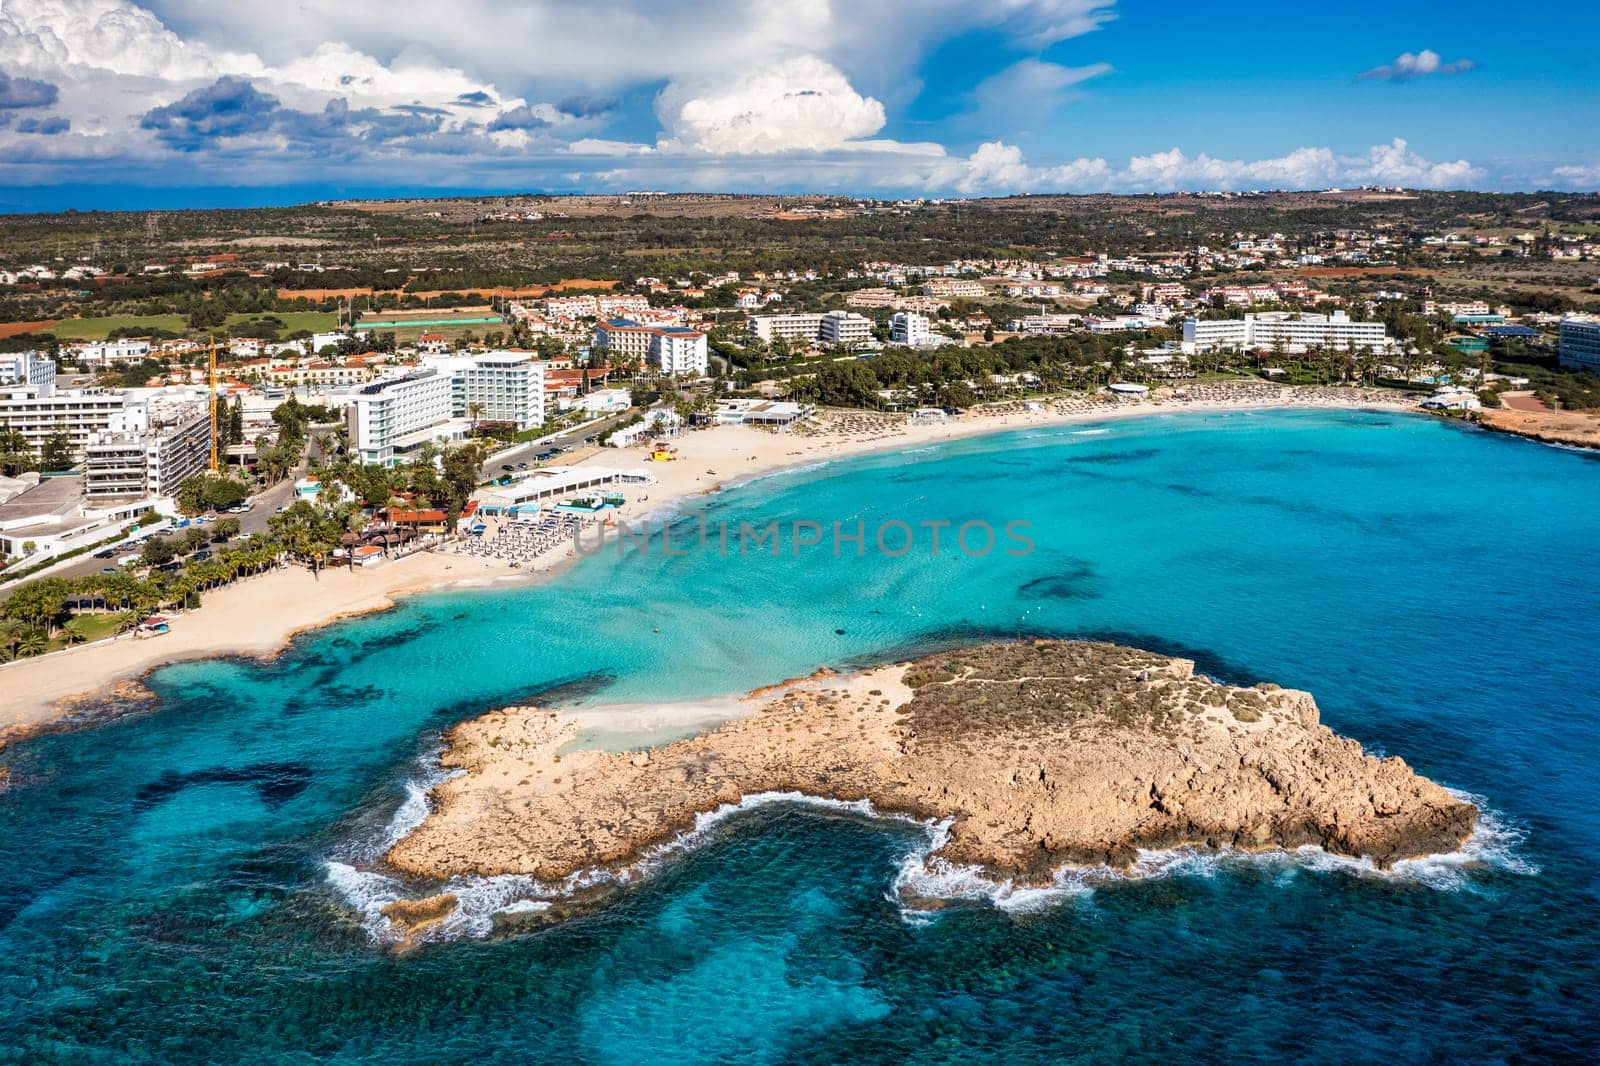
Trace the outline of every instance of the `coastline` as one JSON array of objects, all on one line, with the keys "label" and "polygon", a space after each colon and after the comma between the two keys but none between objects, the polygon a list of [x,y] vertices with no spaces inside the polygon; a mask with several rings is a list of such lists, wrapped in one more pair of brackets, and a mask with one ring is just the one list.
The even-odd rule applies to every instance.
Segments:
[{"label": "coastline", "polygon": [[[106,697],[164,664],[238,654],[270,660],[301,634],[348,618],[388,609],[399,596],[444,589],[542,581],[576,561],[577,551],[565,544],[522,570],[445,550],[423,552],[354,572],[328,567],[316,578],[300,566],[276,570],[206,594],[202,607],[175,615],[171,633],[143,640],[125,636],[0,665],[0,685],[17,694],[0,709],[0,750],[68,719],[86,704]],[[600,469],[647,468],[657,481],[631,496],[617,514],[634,520],[691,498],[800,467],[1010,431],[1198,411],[1213,413],[1284,409],[1381,410],[1418,413],[1415,397],[1376,389],[1314,388],[1229,383],[1205,388],[1217,396],[1178,401],[1161,389],[1145,401],[1121,402],[1077,397],[1036,402],[1036,411],[1020,400],[990,406],[952,422],[912,425],[895,416],[858,412],[822,412],[820,433],[777,433],[744,427],[722,427],[684,434],[671,442],[679,454],[675,461],[645,464],[646,448],[607,449],[578,463]]]},{"label": "coastline", "polygon": [[1475,423],[1490,432],[1514,436],[1552,446],[1581,449],[1592,452],[1600,451],[1600,416],[1587,412],[1530,411],[1507,409],[1487,409],[1480,412]]},{"label": "coastline", "polygon": [[1198,676],[1193,662],[1103,643],[1037,640],[986,645],[839,676],[828,670],[736,697],[744,713],[705,731],[649,747],[617,750],[583,745],[583,722],[571,712],[541,707],[509,707],[460,723],[445,732],[427,815],[392,839],[379,870],[415,879],[440,894],[397,899],[381,910],[406,947],[451,916],[458,900],[451,892],[482,878],[525,877],[538,905],[554,904],[591,879],[621,878],[722,811],[770,796],[849,805],[939,828],[929,858],[934,868],[974,871],[994,883],[1049,890],[1066,867],[1126,871],[1144,852],[1183,849],[1292,852],[1305,846],[1386,871],[1399,862],[1457,852],[1475,831],[1479,809],[1393,757],[1377,757],[1325,727],[1310,694],[1269,684],[1239,689]]}]

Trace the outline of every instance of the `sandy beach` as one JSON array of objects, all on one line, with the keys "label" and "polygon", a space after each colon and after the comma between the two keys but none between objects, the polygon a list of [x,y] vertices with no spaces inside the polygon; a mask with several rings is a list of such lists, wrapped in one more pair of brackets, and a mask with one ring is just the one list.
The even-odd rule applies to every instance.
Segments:
[{"label": "sandy beach", "polygon": [[[570,545],[552,551],[522,570],[445,550],[422,553],[353,572],[330,567],[315,577],[299,566],[280,569],[207,594],[199,610],[174,614],[169,634],[148,639],[120,638],[0,665],[0,689],[6,693],[0,712],[0,748],[69,713],[101,691],[171,662],[233,654],[273,656],[299,632],[391,606],[396,596],[446,587],[542,579],[572,561],[576,553]],[[1371,389],[1296,389],[1265,384],[1190,386],[1186,401],[1155,391],[1147,400],[1116,402],[1081,397],[990,405],[944,423],[910,424],[900,415],[826,410],[801,430],[781,432],[729,426],[685,433],[670,442],[679,456],[671,462],[648,462],[646,448],[607,449],[580,462],[598,469],[647,469],[656,483],[630,491],[618,517],[636,519],[675,502],[786,469],[883,451],[921,448],[934,443],[1018,429],[1190,411],[1217,412],[1282,408],[1363,408],[1416,411],[1414,396]]]}]

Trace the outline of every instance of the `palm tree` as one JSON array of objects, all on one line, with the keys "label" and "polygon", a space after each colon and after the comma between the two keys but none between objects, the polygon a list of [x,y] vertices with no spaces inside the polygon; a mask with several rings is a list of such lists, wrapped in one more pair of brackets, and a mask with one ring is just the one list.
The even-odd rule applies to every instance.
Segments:
[{"label": "palm tree", "polygon": [[43,654],[49,647],[49,638],[42,628],[33,628],[25,631],[17,648],[18,657],[31,657]]},{"label": "palm tree", "polygon": [[65,645],[70,646],[83,643],[88,639],[83,620],[75,617],[67,621],[62,628],[62,635]]},{"label": "palm tree", "polygon": [[24,624],[20,620],[14,619],[0,620],[0,642],[4,647],[8,659],[13,659],[17,657],[18,648],[27,630]]}]

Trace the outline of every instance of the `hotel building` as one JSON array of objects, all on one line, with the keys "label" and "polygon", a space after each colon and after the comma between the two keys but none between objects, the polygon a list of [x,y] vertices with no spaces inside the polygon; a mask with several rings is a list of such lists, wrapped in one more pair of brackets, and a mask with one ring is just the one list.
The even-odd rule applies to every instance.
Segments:
[{"label": "hotel building", "polygon": [[871,319],[855,313],[835,309],[822,315],[819,325],[818,339],[823,343],[831,345],[858,344],[872,340],[873,323]]},{"label": "hotel building", "polygon": [[925,316],[912,312],[902,311],[892,316],[890,320],[890,339],[892,343],[921,348],[930,342],[930,322]]},{"label": "hotel building", "polygon": [[645,325],[626,319],[613,319],[597,324],[594,346],[608,352],[614,360],[621,362],[637,362],[654,366],[664,374],[703,376],[709,367],[708,347],[705,335],[688,327],[660,325]]},{"label": "hotel building", "polygon": [[453,419],[453,383],[451,374],[429,367],[403,376],[367,385],[354,394],[347,409],[347,422],[351,447],[364,463],[393,466],[427,443],[462,439],[468,427],[465,422]]},{"label": "hotel building", "polygon": [[1600,372],[1600,316],[1586,315],[1570,315],[1560,320],[1558,350],[1561,365],[1568,368]]},{"label": "hotel building", "polygon": [[1345,312],[1335,312],[1330,315],[1277,313],[1247,314],[1239,319],[1205,320],[1190,318],[1184,324],[1183,349],[1186,353],[1224,349],[1241,350],[1271,348],[1280,344],[1289,349],[1301,350],[1320,348],[1332,350],[1353,349],[1385,349],[1392,345],[1383,322],[1353,322]]}]

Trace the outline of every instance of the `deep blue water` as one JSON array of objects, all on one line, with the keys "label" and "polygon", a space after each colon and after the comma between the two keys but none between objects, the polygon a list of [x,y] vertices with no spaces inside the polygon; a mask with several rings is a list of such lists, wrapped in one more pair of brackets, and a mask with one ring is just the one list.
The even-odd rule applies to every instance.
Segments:
[{"label": "deep blue water", "polygon": [[[763,479],[716,496],[709,520],[867,522],[866,557],[814,549],[738,559],[707,551],[594,556],[545,587],[440,593],[311,635],[272,665],[219,660],[170,666],[153,676],[160,709],[71,734],[43,737],[1,755],[21,782],[0,797],[0,1062],[1052,1062],[1133,1058],[1497,1061],[1600,1058],[1600,705],[1595,637],[1600,624],[1600,461],[1425,419],[1365,413],[1289,413],[1163,417],[993,437]],[[433,945],[399,959],[373,944],[351,904],[330,886],[326,861],[381,833],[440,728],[497,704],[538,697],[599,702],[676,699],[738,691],[808,671],[1022,632],[1102,636],[1194,658],[1229,681],[1268,680],[1313,691],[1331,727],[1484,800],[1501,830],[1491,863],[1433,878],[1379,878],[1302,863],[1186,862],[1163,876],[1104,885],[1029,911],[959,901],[929,921],[908,921],[890,890],[898,868],[924,839],[916,828],[778,804],[733,819],[651,877],[564,921]],[[914,550],[891,560],[871,547],[871,530],[883,520],[1029,522],[1030,556]]]}]

